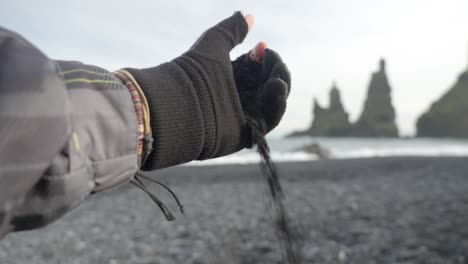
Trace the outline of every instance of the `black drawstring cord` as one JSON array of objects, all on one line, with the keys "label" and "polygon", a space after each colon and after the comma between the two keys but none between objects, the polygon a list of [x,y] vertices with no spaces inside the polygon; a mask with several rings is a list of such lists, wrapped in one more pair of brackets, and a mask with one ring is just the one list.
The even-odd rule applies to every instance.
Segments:
[{"label": "black drawstring cord", "polygon": [[161,210],[168,221],[174,221],[175,219],[174,215],[173,215],[167,207],[148,189],[146,185],[142,180],[143,179],[157,184],[161,186],[169,192],[173,197],[176,201],[179,207],[180,212],[184,215],[184,211],[183,206],[178,198],[174,192],[166,185],[153,179],[152,178],[142,174],[140,171],[136,172],[136,173],[134,178],[130,180],[130,183],[142,190],[156,203]]},{"label": "black drawstring cord", "polygon": [[165,189],[172,195],[176,202],[178,206],[181,213],[184,214],[184,208],[177,196],[168,186],[156,180],[139,172],[138,171],[135,175],[136,177],[140,177],[146,180],[157,184],[161,186]]},{"label": "black drawstring cord", "polygon": [[139,181],[131,179],[130,182],[131,183],[135,186],[139,188],[149,195],[152,200],[157,204],[165,216],[168,221],[172,221],[176,219],[175,218],[166,206],[143,185]]}]

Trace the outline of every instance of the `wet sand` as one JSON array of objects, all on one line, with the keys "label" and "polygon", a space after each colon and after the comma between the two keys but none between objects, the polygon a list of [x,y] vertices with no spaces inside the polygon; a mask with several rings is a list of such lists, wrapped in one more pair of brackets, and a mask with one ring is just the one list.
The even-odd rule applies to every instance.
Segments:
[{"label": "wet sand", "polygon": [[[44,229],[8,235],[0,244],[0,264],[26,263],[30,264],[79,263],[142,263],[277,263],[280,257],[266,204],[264,183],[260,182],[259,165],[227,165],[199,167],[176,167],[148,174],[170,185],[184,204],[186,215],[179,215],[174,201],[161,187],[153,186],[159,197],[176,215],[176,222],[167,222],[159,210],[145,194],[129,184],[94,196],[61,219]],[[289,209],[296,229],[304,240],[304,263],[468,263],[468,158],[439,158],[399,157],[392,158],[358,159],[287,163],[279,163],[279,167]]]}]

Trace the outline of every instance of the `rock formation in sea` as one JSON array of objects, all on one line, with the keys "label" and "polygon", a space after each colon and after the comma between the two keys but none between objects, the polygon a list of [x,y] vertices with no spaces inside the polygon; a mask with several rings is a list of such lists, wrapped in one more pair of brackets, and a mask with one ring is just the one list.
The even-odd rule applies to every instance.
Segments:
[{"label": "rock formation in sea", "polygon": [[320,159],[327,159],[331,158],[332,154],[330,150],[327,148],[315,142],[316,143],[309,144],[301,147],[295,150],[296,152],[300,151],[312,154],[314,154]]},{"label": "rock formation in sea", "polygon": [[307,130],[303,131],[294,132],[289,136],[299,136],[303,135],[316,136],[327,136],[332,137],[345,136],[349,134],[351,126],[348,119],[348,115],[344,109],[343,105],[341,101],[340,92],[336,85],[337,84],[333,84],[329,96],[330,96],[329,107],[322,107],[316,99],[314,99],[313,114],[314,118],[311,125]]},{"label": "rock formation in sea", "polygon": [[344,109],[343,105],[341,101],[340,93],[338,89],[334,83],[328,96],[330,96],[329,107],[327,108],[321,107],[316,98],[314,101],[314,107],[313,109],[314,119],[310,128],[309,133],[312,136],[344,136],[348,134],[350,130],[350,125],[348,115]]},{"label": "rock formation in sea", "polygon": [[307,136],[346,137],[346,136],[363,137],[398,137],[398,129],[395,122],[395,110],[392,104],[391,94],[391,90],[386,73],[386,64],[384,59],[380,59],[380,67],[378,71],[372,74],[362,114],[354,124],[350,124],[349,118],[342,104],[339,91],[335,84],[333,86],[330,92],[330,104],[328,108],[323,107],[314,99],[313,114],[314,118],[312,124],[308,129],[291,133],[288,137],[301,136]]},{"label": "rock formation in sea", "polygon": [[421,115],[417,121],[417,137],[443,137],[464,138],[468,138],[468,67],[458,78],[455,84],[438,100],[433,103],[427,112]]},{"label": "rock formation in sea", "polygon": [[398,129],[395,122],[395,111],[392,104],[391,93],[391,88],[389,84],[386,72],[386,64],[384,59],[381,59],[379,70],[372,75],[368,90],[367,96],[361,116],[353,126],[351,135],[361,137],[398,137]]}]

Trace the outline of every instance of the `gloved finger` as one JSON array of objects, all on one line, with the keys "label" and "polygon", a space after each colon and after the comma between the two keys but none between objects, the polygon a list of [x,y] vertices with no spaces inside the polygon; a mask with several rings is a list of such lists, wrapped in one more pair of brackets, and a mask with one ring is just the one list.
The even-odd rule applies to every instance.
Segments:
[{"label": "gloved finger", "polygon": [[276,52],[270,49],[266,49],[265,52],[263,59],[262,66],[262,76],[265,82],[269,78],[273,69],[278,63],[282,62],[280,55]]},{"label": "gloved finger", "polygon": [[267,133],[278,125],[286,109],[286,102],[288,91],[287,84],[282,80],[278,78],[272,78],[265,84],[262,93],[261,109],[263,117],[267,125]]},{"label": "gloved finger", "polygon": [[278,78],[284,81],[287,85],[287,91],[288,91],[287,95],[289,95],[291,87],[291,76],[289,71],[285,63],[281,62],[279,62],[274,66],[272,71],[270,75],[270,78]]},{"label": "gloved finger", "polygon": [[[243,42],[247,34],[249,29],[249,25],[247,21],[244,17],[241,12],[236,12],[230,17],[218,23],[218,24],[204,32],[202,36],[198,39],[191,49],[206,52],[216,53],[216,51],[220,51],[224,54],[228,53],[237,45]],[[249,19],[253,23],[253,18],[251,15]]]}]

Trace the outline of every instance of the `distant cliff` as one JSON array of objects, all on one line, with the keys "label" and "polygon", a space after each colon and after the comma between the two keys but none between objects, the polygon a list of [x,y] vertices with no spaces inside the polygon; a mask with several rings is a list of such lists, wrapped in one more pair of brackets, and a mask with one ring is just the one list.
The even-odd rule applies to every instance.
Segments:
[{"label": "distant cliff", "polygon": [[427,112],[420,116],[417,122],[417,137],[443,137],[468,138],[468,70],[461,74],[455,84],[440,99],[433,103]]},{"label": "distant cliff", "polygon": [[369,86],[366,100],[364,105],[364,109],[358,121],[353,125],[352,134],[353,136],[366,137],[398,137],[398,129],[395,122],[395,112],[391,98],[391,90],[386,73],[386,65],[385,60],[381,59],[380,62],[380,67],[378,71],[372,74],[371,80]]},{"label": "distant cliff", "polygon": [[307,130],[294,132],[288,136],[336,136],[375,137],[398,137],[398,130],[395,121],[395,111],[391,99],[391,88],[389,84],[385,70],[385,62],[382,58],[380,62],[380,67],[378,71],[372,74],[363,111],[359,119],[355,124],[350,124],[348,116],[342,104],[338,88],[334,84],[330,92],[330,101],[329,108],[325,108],[319,105],[318,100],[314,100],[313,112],[314,118],[312,124]]}]

